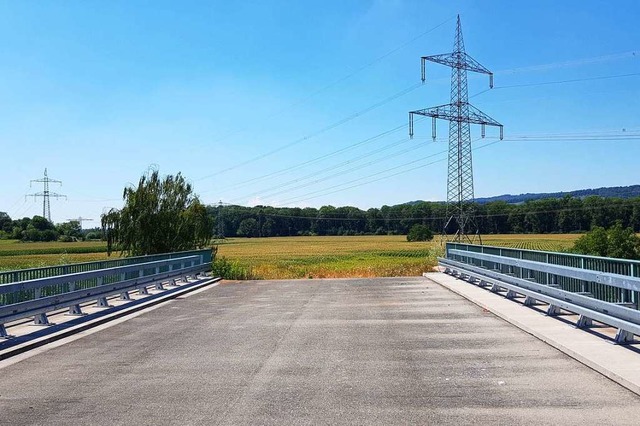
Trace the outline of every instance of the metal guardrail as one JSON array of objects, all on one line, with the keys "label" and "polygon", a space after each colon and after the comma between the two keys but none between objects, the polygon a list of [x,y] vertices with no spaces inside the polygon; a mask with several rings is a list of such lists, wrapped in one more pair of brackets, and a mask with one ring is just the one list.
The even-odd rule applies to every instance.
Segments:
[{"label": "metal guardrail", "polygon": [[640,312],[638,308],[638,295],[640,291],[640,277],[635,275],[640,262],[587,256],[454,243],[447,243],[445,259],[439,259],[439,263],[446,268],[445,272],[464,278],[483,287],[490,285],[493,292],[506,291],[506,297],[513,298],[519,295],[525,296],[525,305],[531,305],[539,301],[549,304],[548,315],[557,315],[563,309],[580,315],[577,326],[581,328],[590,326],[593,320],[618,328],[615,340],[619,343],[630,343],[635,335],[640,336]]},{"label": "metal guardrail", "polygon": [[202,251],[198,254],[132,264],[55,276],[0,285],[0,337],[8,337],[5,324],[12,321],[33,316],[35,325],[48,325],[47,312],[68,308],[71,315],[82,315],[80,304],[95,300],[100,307],[108,307],[107,297],[119,294],[121,299],[130,300],[129,291],[136,290],[143,294],[148,294],[148,287],[154,285],[158,290],[163,290],[163,282],[169,281],[175,283],[176,279],[192,276],[211,270],[211,252],[209,249],[208,256]]},{"label": "metal guardrail", "polygon": [[[563,253],[477,245],[458,243],[447,243],[445,258],[452,260],[456,260],[489,269],[495,270],[521,278],[529,279],[541,284],[555,286],[568,292],[589,294],[597,299],[612,303],[621,303],[639,310],[640,296],[639,288],[622,287],[605,281],[604,275],[611,275],[619,277],[626,277],[630,280],[640,279],[640,261]],[[572,271],[578,270],[604,273],[599,280],[593,279],[594,275],[566,274],[554,273],[552,265],[563,267],[576,268]],[[545,268],[533,268],[524,261],[518,264],[508,261],[515,259],[546,264]],[[484,254],[497,256],[500,260],[496,262],[486,257],[481,259],[473,257],[467,252]]]},{"label": "metal guardrail", "polygon": [[101,261],[78,263],[63,265],[7,271],[0,272],[0,284],[4,284],[24,281],[69,274],[110,268],[129,265],[196,255],[203,257],[203,262],[208,263],[212,262],[212,253],[211,249],[186,251],[134,257],[125,257],[112,259]]}]

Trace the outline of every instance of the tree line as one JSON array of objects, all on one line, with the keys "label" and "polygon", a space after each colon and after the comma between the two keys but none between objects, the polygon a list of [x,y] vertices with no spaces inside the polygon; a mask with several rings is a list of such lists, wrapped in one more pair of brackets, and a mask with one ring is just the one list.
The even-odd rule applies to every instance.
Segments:
[{"label": "tree line", "polygon": [[[202,223],[211,228],[215,237],[259,237],[313,235],[406,235],[414,225],[425,225],[436,233],[441,232],[448,218],[446,204],[441,202],[417,202],[364,210],[355,207],[283,208],[264,206],[248,207],[232,205],[217,206],[213,205],[206,206],[207,220],[202,219]],[[595,227],[610,228],[617,223],[636,232],[640,232],[640,197],[627,199],[592,196],[581,198],[568,196],[561,198],[533,200],[518,204],[511,204],[501,201],[473,204],[475,221],[481,234],[538,233],[561,233],[586,232]],[[40,216],[12,220],[5,212],[0,212],[0,239],[19,239],[25,241],[40,241],[71,240],[86,238],[100,238],[100,233],[93,231],[89,235],[81,230],[80,224],[76,221],[55,225]],[[202,205],[196,202],[188,210],[190,216],[195,208]]]},{"label": "tree line", "polygon": [[[248,207],[232,205],[206,206],[213,225],[213,234],[217,237],[258,237],[312,235],[406,235],[414,224],[426,225],[435,232],[441,232],[448,219],[446,204],[441,202],[417,202],[364,210],[354,207],[343,207],[325,206],[318,208],[283,208],[264,206]],[[533,200],[518,204],[511,204],[501,201],[473,204],[474,218],[481,234],[536,233],[562,233],[585,232],[597,226],[608,228],[619,222],[624,227],[640,233],[640,197],[627,199],[592,196],[581,198],[567,197]]]},{"label": "tree line", "polygon": [[15,239],[25,241],[74,241],[88,239],[101,239],[102,233],[98,230],[82,230],[79,221],[71,221],[56,225],[41,216],[36,215],[31,218],[26,217],[14,220],[5,212],[0,212],[0,239]]}]

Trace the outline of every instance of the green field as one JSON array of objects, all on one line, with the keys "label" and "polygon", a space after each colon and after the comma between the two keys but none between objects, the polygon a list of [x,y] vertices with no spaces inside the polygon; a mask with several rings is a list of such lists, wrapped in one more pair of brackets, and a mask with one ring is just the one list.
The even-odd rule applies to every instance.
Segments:
[{"label": "green field", "polygon": [[[250,277],[261,279],[300,278],[367,277],[382,276],[414,276],[430,270],[436,265],[436,258],[444,252],[437,236],[429,243],[407,242],[405,236],[327,236],[317,237],[230,238],[219,244],[218,257],[224,257]],[[30,268],[107,259],[105,242],[43,243],[27,243],[11,240],[0,240],[0,270]],[[489,235],[483,237],[483,244],[536,250],[557,251],[567,249],[579,235],[575,234],[528,235]]]}]

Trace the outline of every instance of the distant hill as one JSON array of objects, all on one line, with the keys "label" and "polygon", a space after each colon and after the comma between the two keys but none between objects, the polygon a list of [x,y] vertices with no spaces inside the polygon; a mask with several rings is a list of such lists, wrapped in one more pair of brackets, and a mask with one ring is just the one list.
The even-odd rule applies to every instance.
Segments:
[{"label": "distant hill", "polygon": [[[566,192],[544,193],[528,193],[515,195],[509,194],[483,198],[476,198],[476,202],[481,203],[485,203],[497,201],[504,201],[511,204],[515,204],[522,203],[526,201],[550,198],[562,198],[566,196],[572,196],[578,198],[582,198],[593,195],[608,198],[629,198],[640,197],[640,185],[632,185],[630,186],[606,187],[591,189],[585,189]],[[412,201],[406,204],[414,204],[421,201]]]}]

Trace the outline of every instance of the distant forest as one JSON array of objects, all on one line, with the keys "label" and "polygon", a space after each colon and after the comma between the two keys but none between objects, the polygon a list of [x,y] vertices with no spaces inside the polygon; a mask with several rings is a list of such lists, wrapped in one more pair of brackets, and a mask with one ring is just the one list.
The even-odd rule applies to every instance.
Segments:
[{"label": "distant forest", "polygon": [[[324,206],[320,208],[280,208],[264,206],[249,207],[235,206],[208,206],[207,210],[212,219],[216,236],[232,237],[236,236],[255,237],[306,235],[364,235],[407,234],[413,224],[425,224],[437,233],[441,232],[448,218],[446,204],[439,202],[412,202],[404,204],[364,210],[354,207],[342,207]],[[478,202],[473,205],[475,219],[482,234],[530,233],[567,233],[588,231],[594,226],[609,227],[620,221],[624,227],[632,227],[635,232],[640,232],[640,197],[628,198],[607,198],[593,195],[582,198],[567,195],[563,197],[531,200],[516,204],[504,201]]]},{"label": "distant forest", "polygon": [[582,198],[593,195],[608,198],[635,198],[640,197],[640,185],[634,185],[630,186],[606,187],[578,190],[567,192],[545,193],[528,193],[516,195],[507,194],[498,196],[475,199],[479,203],[485,203],[495,201],[504,201],[510,203],[521,203],[527,201],[551,198],[562,198],[568,196]]}]

